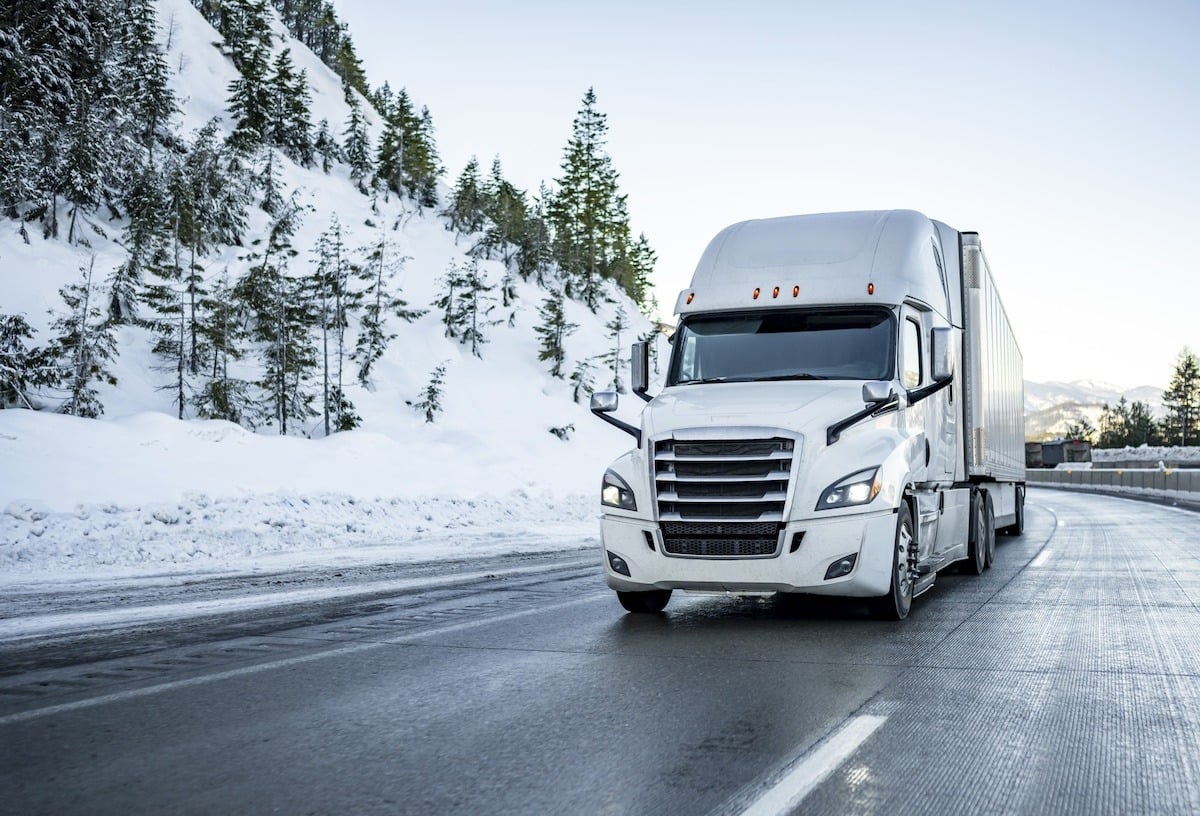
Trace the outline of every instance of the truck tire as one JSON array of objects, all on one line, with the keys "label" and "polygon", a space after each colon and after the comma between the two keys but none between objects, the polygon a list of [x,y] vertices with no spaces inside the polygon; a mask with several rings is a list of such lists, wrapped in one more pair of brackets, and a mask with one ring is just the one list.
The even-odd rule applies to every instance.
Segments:
[{"label": "truck tire", "polygon": [[996,540],[995,517],[993,503],[990,494],[985,493],[985,523],[984,528],[986,532],[985,563],[985,567],[990,569],[994,561],[996,544]]},{"label": "truck tire", "polygon": [[1019,536],[1023,534],[1024,520],[1024,512],[1025,490],[1021,485],[1016,488],[1015,517],[1014,523],[1002,528],[997,532],[1010,536]]},{"label": "truck tire", "polygon": [[647,591],[616,591],[620,603],[629,613],[646,613],[650,614],[659,613],[667,606],[672,594],[672,590],[651,590]]},{"label": "truck tire", "polygon": [[898,512],[893,552],[893,562],[891,574],[891,585],[887,594],[871,600],[870,610],[873,617],[882,620],[898,621],[906,618],[911,610],[913,585],[909,572],[909,547],[913,537],[913,526],[911,514],[907,504],[902,503]]},{"label": "truck tire", "polygon": [[978,490],[973,492],[971,499],[971,521],[969,531],[968,556],[963,565],[963,570],[968,574],[977,576],[982,574],[987,566],[987,551],[988,529],[986,499],[986,491]]}]

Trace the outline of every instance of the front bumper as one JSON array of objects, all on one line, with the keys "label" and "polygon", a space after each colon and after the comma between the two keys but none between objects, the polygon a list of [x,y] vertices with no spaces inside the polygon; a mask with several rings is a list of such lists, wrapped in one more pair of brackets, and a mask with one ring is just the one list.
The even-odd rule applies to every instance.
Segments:
[{"label": "front bumper", "polygon": [[[769,558],[704,558],[665,555],[657,523],[608,515],[601,518],[602,547],[608,552],[620,556],[629,567],[629,577],[613,572],[607,557],[603,558],[606,582],[613,590],[642,591],[653,589],[676,589],[700,591],[805,593],[855,597],[878,597],[890,590],[896,523],[894,510],[804,520],[786,524],[779,553]],[[854,552],[858,555],[854,568],[847,576],[829,580],[824,578],[829,565]],[[793,553],[790,545],[796,533],[805,534]],[[654,550],[647,544],[647,530],[653,535]]]}]

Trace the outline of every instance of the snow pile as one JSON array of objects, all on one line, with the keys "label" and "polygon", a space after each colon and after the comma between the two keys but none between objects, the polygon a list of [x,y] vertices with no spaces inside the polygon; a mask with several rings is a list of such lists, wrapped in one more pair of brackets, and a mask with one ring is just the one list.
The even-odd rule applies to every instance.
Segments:
[{"label": "snow pile", "polygon": [[1141,462],[1156,463],[1161,462],[1184,463],[1190,467],[1200,467],[1200,446],[1154,446],[1142,445],[1137,447],[1129,446],[1123,448],[1103,449],[1092,448],[1092,461],[1100,466],[1107,463]]},{"label": "snow pile", "polygon": [[320,441],[259,435],[222,421],[182,421],[150,412],[119,421],[99,421],[13,410],[0,412],[0,455],[6,476],[0,483],[0,576],[9,576],[137,567],[153,571],[190,571],[252,566],[265,555],[367,548],[381,561],[427,560],[579,548],[596,542],[597,482],[611,452],[606,445],[590,450],[565,444],[547,433],[544,448],[528,426],[515,425],[506,441],[545,454],[539,461],[503,458],[503,445],[481,457],[436,436],[400,441],[374,432],[347,432]]}]

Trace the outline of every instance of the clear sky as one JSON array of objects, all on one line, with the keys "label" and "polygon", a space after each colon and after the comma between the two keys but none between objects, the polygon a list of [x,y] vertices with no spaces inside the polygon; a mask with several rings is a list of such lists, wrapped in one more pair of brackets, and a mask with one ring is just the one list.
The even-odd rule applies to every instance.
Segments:
[{"label": "clear sky", "polygon": [[591,85],[609,125],[609,151],[628,199],[634,232],[645,232],[659,256],[655,291],[665,313],[688,282],[705,244],[721,227],[747,218],[856,209],[913,208],[963,230],[978,230],[1025,357],[1026,378],[1038,381],[1092,379],[1126,386],[1165,385],[1182,346],[1200,352],[1200,267],[1195,250],[1200,172],[1200,2],[863,2],[700,2],[513,0],[457,0],[396,4],[368,0],[336,0],[373,85],[388,81],[431,109],[449,184],[473,154],[485,169],[498,154],[509,180],[530,191],[555,178],[584,92]]}]

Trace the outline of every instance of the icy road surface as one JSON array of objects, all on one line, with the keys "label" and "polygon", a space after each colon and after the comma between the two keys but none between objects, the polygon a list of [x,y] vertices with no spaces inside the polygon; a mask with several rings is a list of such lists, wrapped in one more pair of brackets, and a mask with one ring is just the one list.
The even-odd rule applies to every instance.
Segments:
[{"label": "icy road surface", "polygon": [[37,635],[0,647],[0,812],[35,813],[705,813],[1197,813],[1200,805],[1200,514],[1121,498],[1031,490],[1026,535],[999,539],[996,566],[980,577],[944,574],[903,623],[879,624],[849,604],[677,595],[663,616],[625,616],[587,554],[543,555],[444,585],[447,576],[429,573],[427,589],[410,587],[166,623],[147,621],[90,634],[59,629],[41,651]]}]

